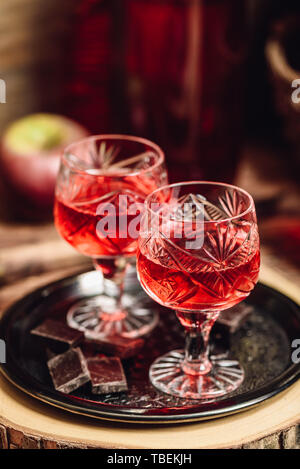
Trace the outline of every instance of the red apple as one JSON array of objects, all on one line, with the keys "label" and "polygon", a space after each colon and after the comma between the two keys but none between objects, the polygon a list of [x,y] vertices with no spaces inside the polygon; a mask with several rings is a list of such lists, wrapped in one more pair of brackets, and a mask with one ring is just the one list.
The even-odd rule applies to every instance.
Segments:
[{"label": "red apple", "polygon": [[1,146],[1,164],[6,181],[16,195],[20,195],[23,202],[29,203],[33,208],[40,207],[50,208],[53,202],[55,182],[59,164],[60,156],[66,146],[75,141],[88,136],[88,131],[76,122],[63,116],[52,114],[33,114],[20,119],[10,125],[2,137]]}]

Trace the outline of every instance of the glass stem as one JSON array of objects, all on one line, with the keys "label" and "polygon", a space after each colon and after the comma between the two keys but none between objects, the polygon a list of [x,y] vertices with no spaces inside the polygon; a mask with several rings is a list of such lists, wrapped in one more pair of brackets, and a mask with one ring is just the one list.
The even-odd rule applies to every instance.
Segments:
[{"label": "glass stem", "polygon": [[185,373],[192,375],[205,375],[212,369],[212,365],[209,359],[209,338],[211,330],[220,312],[205,312],[201,312],[205,319],[201,324],[194,327],[186,328],[185,357],[182,363],[182,368]]},{"label": "glass stem", "polygon": [[115,258],[103,258],[93,260],[94,267],[98,270],[102,272],[104,280],[104,293],[106,293],[110,296],[114,298],[115,302],[115,312],[117,315],[123,310],[122,299],[124,289],[124,285],[125,275],[129,264],[126,258],[122,257]]}]

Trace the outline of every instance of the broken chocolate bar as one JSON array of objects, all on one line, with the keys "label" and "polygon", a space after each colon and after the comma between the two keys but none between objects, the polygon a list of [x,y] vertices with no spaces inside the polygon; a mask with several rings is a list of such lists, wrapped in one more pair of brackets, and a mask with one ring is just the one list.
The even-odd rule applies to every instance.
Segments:
[{"label": "broken chocolate bar", "polygon": [[46,353],[47,360],[49,360],[56,356],[57,354],[50,349],[48,348],[47,347],[45,351]]},{"label": "broken chocolate bar", "polygon": [[84,337],[84,333],[80,331],[73,329],[69,327],[65,324],[61,322],[50,319],[46,319],[45,321],[31,331],[31,335],[32,334],[39,337],[43,340],[45,344],[54,349],[58,352],[63,352],[69,348],[78,345],[82,341]]},{"label": "broken chocolate bar", "polygon": [[244,303],[240,303],[226,310],[222,311],[217,321],[218,323],[223,325],[228,328],[230,333],[236,332],[239,327],[244,323],[250,314],[253,310],[253,307]]},{"label": "broken chocolate bar", "polygon": [[97,350],[109,355],[113,355],[118,357],[122,359],[126,359],[134,356],[140,351],[143,346],[145,342],[143,339],[129,339],[116,336],[115,337],[96,339],[86,339],[86,343],[90,344]]},{"label": "broken chocolate bar", "polygon": [[77,389],[90,380],[90,375],[88,370],[86,361],[80,349],[78,347],[67,351],[50,359],[47,363],[50,374],[52,378],[53,384],[56,390],[68,394]]},{"label": "broken chocolate bar", "polygon": [[91,379],[92,387],[92,391],[94,394],[117,393],[128,390],[127,383],[125,375],[120,359],[117,357],[95,357],[87,359],[87,364]]},{"label": "broken chocolate bar", "polygon": [[211,344],[212,354],[217,354],[229,349],[230,345],[231,335],[235,333],[243,324],[246,321],[253,310],[253,307],[244,303],[242,303],[235,306],[224,311],[222,311],[213,328],[212,331],[210,343]]}]

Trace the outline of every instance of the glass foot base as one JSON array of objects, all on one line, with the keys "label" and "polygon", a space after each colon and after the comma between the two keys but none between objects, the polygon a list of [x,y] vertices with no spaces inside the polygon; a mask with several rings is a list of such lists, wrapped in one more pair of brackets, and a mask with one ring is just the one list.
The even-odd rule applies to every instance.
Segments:
[{"label": "glass foot base", "polygon": [[181,364],[184,358],[184,350],[174,350],[160,357],[154,362],[150,368],[149,376],[152,385],[164,393],[183,398],[190,399],[215,399],[230,393],[240,386],[244,378],[244,372],[237,361],[228,359],[226,355],[211,356],[212,368],[208,374],[204,375],[187,375],[182,371]]},{"label": "glass foot base", "polygon": [[128,295],[124,294],[122,300],[123,305],[122,310],[118,311],[115,298],[109,296],[104,294],[88,299],[84,299],[74,304],[67,313],[67,322],[70,327],[83,331],[85,334],[86,338],[95,339],[107,338],[111,336],[119,336],[125,338],[137,338],[147,334],[158,324],[158,313],[141,305],[137,299]]}]

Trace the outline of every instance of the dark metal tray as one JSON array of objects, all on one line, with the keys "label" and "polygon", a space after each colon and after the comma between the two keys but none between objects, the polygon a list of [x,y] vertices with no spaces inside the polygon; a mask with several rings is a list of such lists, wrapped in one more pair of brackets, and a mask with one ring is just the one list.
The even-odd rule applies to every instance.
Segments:
[{"label": "dark metal tray", "polygon": [[[50,284],[31,293],[13,305],[4,313],[0,325],[0,338],[5,339],[7,351],[6,363],[1,365],[0,370],[13,384],[28,394],[51,405],[79,414],[112,421],[139,423],[169,424],[215,418],[242,411],[254,406],[279,393],[300,377],[300,366],[291,362],[291,344],[294,338],[300,338],[300,307],[287,297],[271,288],[259,283],[246,302],[253,308],[247,320],[235,334],[225,337],[217,325],[211,339],[219,347],[227,341],[232,355],[239,359],[245,370],[245,380],[241,387],[231,395],[212,403],[174,398],[156,391],[149,382],[148,377],[149,366],[157,356],[183,345],[183,331],[173,312],[152,303],[153,308],[159,308],[160,316],[160,324],[146,340],[145,346],[137,356],[123,362],[129,385],[129,393],[113,394],[97,396],[91,394],[87,385],[69,395],[54,391],[46,364],[45,352],[38,348],[29,331],[46,317],[62,317],[72,303],[85,296],[95,296],[99,291],[99,274],[95,272],[88,272]],[[145,295],[145,301],[150,301]]]}]

